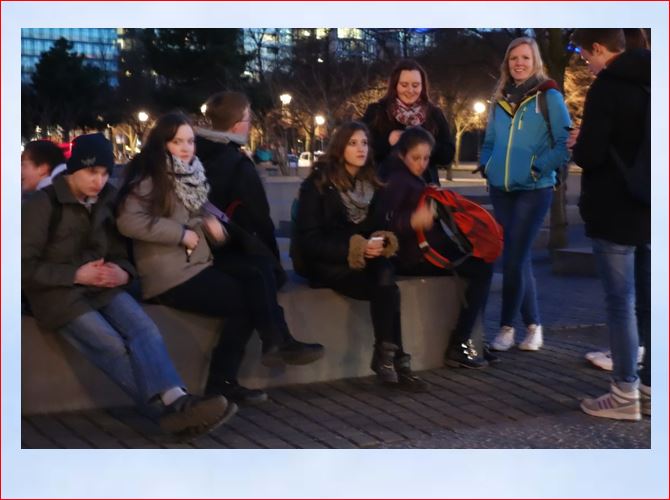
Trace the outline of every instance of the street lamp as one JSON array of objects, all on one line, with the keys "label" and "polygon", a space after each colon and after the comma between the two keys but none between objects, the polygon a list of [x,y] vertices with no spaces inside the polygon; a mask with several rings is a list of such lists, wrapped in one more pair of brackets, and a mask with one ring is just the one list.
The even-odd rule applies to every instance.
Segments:
[{"label": "street lamp", "polygon": [[200,110],[204,116],[207,110],[207,104],[205,103],[201,105]]},{"label": "street lamp", "polygon": [[486,105],[481,101],[476,101],[473,106],[474,112],[479,115],[484,112],[485,112],[486,108]]},{"label": "street lamp", "polygon": [[282,127],[284,131],[284,137],[286,144],[286,151],[287,155],[291,153],[291,148],[293,144],[292,139],[293,135],[292,130],[292,126],[289,115],[285,107],[291,104],[292,99],[292,95],[286,92],[280,95],[279,98],[281,103],[282,119]]},{"label": "street lamp", "polygon": [[144,111],[139,111],[137,117],[138,115],[138,120],[143,123],[144,123],[149,119],[149,115]]},{"label": "street lamp", "polygon": [[[314,116],[315,124],[319,127],[323,126],[326,122],[326,120],[324,116],[320,114]],[[318,134],[318,135],[320,143],[320,149],[318,150],[322,151],[323,149],[323,133]]]}]

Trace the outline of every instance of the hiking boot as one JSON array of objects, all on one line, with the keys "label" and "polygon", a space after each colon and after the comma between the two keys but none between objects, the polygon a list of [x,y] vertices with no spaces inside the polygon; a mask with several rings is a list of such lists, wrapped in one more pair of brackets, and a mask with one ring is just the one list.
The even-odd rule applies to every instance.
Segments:
[{"label": "hiking boot", "polygon": [[394,358],[398,349],[397,345],[387,342],[383,342],[374,348],[373,355],[370,366],[373,372],[375,372],[382,383],[389,384],[397,384],[399,380],[394,364]]},{"label": "hiking boot", "polygon": [[537,324],[532,324],[527,326],[527,334],[525,338],[518,346],[519,350],[532,351],[537,351],[542,347],[543,343],[543,337],[542,326]]},{"label": "hiking boot", "polygon": [[618,388],[613,382],[609,392],[597,398],[589,398],[582,401],[580,407],[586,413],[593,416],[621,420],[628,420],[637,421],[641,419],[640,402],[639,391],[636,389],[629,392],[625,392]]},{"label": "hiking boot", "polygon": [[267,393],[259,389],[250,389],[240,385],[235,379],[230,381],[225,381],[220,384],[208,384],[205,393],[215,395],[222,395],[229,401],[231,401],[239,405],[244,405],[257,404],[268,400]]},{"label": "hiking boot", "polygon": [[266,366],[276,366],[284,364],[293,365],[305,365],[316,361],[320,359],[324,356],[324,345],[317,343],[305,343],[291,338],[281,345],[274,345],[263,352],[261,363]]},{"label": "hiking boot", "polygon": [[450,346],[445,354],[444,365],[455,367],[461,367],[474,369],[478,369],[486,367],[489,365],[487,361],[478,354],[471,339],[468,339],[466,342]]},{"label": "hiking boot", "polygon": [[514,345],[514,341],[515,329],[510,326],[502,326],[499,332],[495,338],[490,345],[491,350],[498,351],[507,351]]},{"label": "hiking boot", "polygon": [[215,396],[200,397],[189,394],[182,396],[166,407],[164,413],[159,420],[159,426],[165,432],[184,438],[193,438],[210,432],[230,419],[237,412],[237,404],[227,401],[225,397],[219,395]]},{"label": "hiking boot", "polygon": [[411,355],[404,353],[402,355],[395,357],[394,364],[398,379],[398,388],[413,392],[426,392],[428,389],[428,384],[423,380],[417,376],[413,375],[410,366]]},{"label": "hiking boot", "polygon": [[647,416],[651,416],[651,386],[640,384],[639,388],[640,402],[640,408],[641,414]]}]

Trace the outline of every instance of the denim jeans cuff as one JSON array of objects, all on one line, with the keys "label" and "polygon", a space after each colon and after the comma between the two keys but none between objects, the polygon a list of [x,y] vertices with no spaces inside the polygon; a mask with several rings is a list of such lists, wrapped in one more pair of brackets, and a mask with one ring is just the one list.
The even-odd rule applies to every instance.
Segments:
[{"label": "denim jeans cuff", "polygon": [[617,386],[617,388],[624,392],[632,392],[638,390],[640,381],[637,377],[633,382],[625,381],[619,381],[613,380],[612,383]]}]

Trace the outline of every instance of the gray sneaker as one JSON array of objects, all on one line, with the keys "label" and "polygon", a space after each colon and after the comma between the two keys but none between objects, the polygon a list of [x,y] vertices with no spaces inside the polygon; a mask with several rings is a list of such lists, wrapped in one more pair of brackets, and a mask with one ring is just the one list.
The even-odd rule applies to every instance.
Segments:
[{"label": "gray sneaker", "polygon": [[593,416],[621,420],[628,420],[637,421],[641,419],[640,402],[639,390],[636,389],[630,392],[624,392],[612,383],[609,392],[597,398],[592,398],[584,399],[581,403],[581,409],[586,413]]},{"label": "gray sneaker", "polygon": [[640,400],[640,404],[641,414],[647,416],[651,416],[651,386],[647,386],[641,383],[639,387]]}]

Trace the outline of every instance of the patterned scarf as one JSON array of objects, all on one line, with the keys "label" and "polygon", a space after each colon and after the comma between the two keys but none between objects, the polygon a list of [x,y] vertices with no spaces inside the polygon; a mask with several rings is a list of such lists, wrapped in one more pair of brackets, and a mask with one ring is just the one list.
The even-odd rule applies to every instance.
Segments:
[{"label": "patterned scarf", "polygon": [[347,212],[347,217],[350,222],[357,224],[361,222],[367,217],[369,206],[375,191],[374,186],[369,182],[356,179],[352,190],[346,191],[340,191],[340,196]]},{"label": "patterned scarf", "polygon": [[405,105],[399,98],[396,98],[392,108],[392,113],[395,119],[400,123],[406,126],[413,126],[422,125],[426,119],[427,106],[419,100],[410,106]]},{"label": "patterned scarf", "polygon": [[206,179],[203,166],[197,156],[194,156],[190,163],[186,164],[181,160],[173,155],[168,158],[168,163],[172,165],[174,176],[175,191],[178,198],[190,212],[197,212],[208,199],[209,185]]}]

